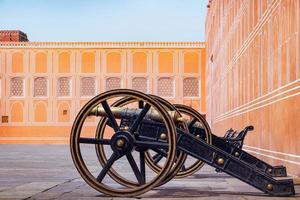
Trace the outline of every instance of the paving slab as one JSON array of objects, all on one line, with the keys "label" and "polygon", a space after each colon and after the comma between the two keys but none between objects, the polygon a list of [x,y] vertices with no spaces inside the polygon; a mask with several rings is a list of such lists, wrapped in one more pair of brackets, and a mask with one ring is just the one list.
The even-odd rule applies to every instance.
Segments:
[{"label": "paving slab", "polygon": [[[71,158],[68,145],[0,145],[0,200],[27,199],[33,200],[38,199],[46,200],[47,199],[67,199],[78,200],[111,199],[120,200],[129,198],[121,198],[109,197],[96,191],[85,183],[75,168]],[[189,199],[193,200],[198,199],[235,199],[248,200],[269,199],[300,199],[300,186],[296,185],[296,196],[288,198],[271,197],[244,183],[224,173],[216,173],[212,167],[204,166],[199,172],[189,177],[182,179],[175,179],[142,195],[135,199]],[[94,148],[85,152],[85,156],[89,159],[89,169],[95,173],[99,173],[99,163],[93,152]],[[117,171],[129,177],[134,175],[127,169],[120,159],[120,163],[114,167]],[[106,181],[113,183],[112,180],[107,179]]]}]

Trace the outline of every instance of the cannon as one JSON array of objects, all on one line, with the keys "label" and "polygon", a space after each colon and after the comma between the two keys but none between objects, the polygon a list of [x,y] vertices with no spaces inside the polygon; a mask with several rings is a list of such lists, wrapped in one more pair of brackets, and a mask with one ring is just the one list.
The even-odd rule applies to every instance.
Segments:
[{"label": "cannon", "polygon": [[[183,178],[196,172],[206,163],[217,170],[228,174],[268,194],[276,196],[290,196],[295,194],[293,180],[286,177],[286,170],[284,166],[272,166],[248,153],[242,149],[244,139],[248,131],[253,130],[252,126],[245,127],[241,132],[228,131],[223,137],[219,137],[212,133],[208,124],[203,116],[195,110],[184,105],[176,104],[172,105],[167,101],[159,97],[128,89],[119,89],[105,92],[98,95],[86,103],[79,112],[72,127],[70,138],[70,148],[73,161],[81,177],[92,187],[98,191],[110,196],[132,197],[138,196],[175,178]],[[84,149],[92,146],[95,152],[97,169],[90,167],[89,156],[85,156]],[[122,170],[128,164],[127,170]]]}]

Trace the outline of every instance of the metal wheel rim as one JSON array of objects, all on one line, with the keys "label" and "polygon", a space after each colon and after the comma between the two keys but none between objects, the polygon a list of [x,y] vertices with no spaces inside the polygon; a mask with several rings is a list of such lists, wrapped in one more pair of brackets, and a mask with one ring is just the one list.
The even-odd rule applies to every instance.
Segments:
[{"label": "metal wheel rim", "polygon": [[[182,152],[181,152],[177,159],[176,163],[171,169],[165,179],[156,186],[158,186],[162,185],[171,180],[177,173],[180,169],[184,162],[187,156]],[[131,188],[138,186],[138,183],[127,179],[122,178],[114,169],[111,169],[108,173],[110,177],[120,184],[129,187],[133,187]],[[106,163],[107,162],[107,158],[104,151],[103,146],[99,145],[96,145],[96,150],[98,158],[101,164],[102,165]],[[96,132],[96,137],[99,138],[103,137],[103,135],[105,127],[106,126],[102,125],[107,123],[107,119],[103,118],[98,124]],[[121,107],[127,104],[134,102],[135,100],[131,98],[123,98],[115,102],[111,105],[114,106]],[[161,103],[166,107],[171,110],[176,110],[176,107],[172,105],[172,104],[161,98],[154,95],[150,95]],[[162,169],[156,169],[154,170],[150,164],[148,158],[147,160],[147,156],[149,156],[149,152],[145,150],[145,158],[146,163],[150,169],[151,169],[156,173],[157,173]]]},{"label": "metal wheel rim", "polygon": [[[205,119],[199,112],[192,108],[185,105],[179,104],[174,104],[174,105],[181,113],[184,112],[184,114],[189,114],[197,118],[203,125],[206,131],[206,136],[207,140],[205,141],[209,144],[212,144],[212,135],[211,130],[206,120]],[[176,178],[182,178],[193,175],[195,173],[201,169],[205,163],[203,161],[199,160],[198,160],[187,169],[188,170],[183,171],[179,171],[175,177]]]},{"label": "metal wheel rim", "polygon": [[[165,180],[161,182],[158,186],[160,186],[168,182],[178,175],[179,171],[184,163],[187,157],[187,155],[181,151],[180,153],[182,156],[183,157],[178,157],[177,163],[175,165],[172,169],[172,170],[165,179]],[[150,152],[146,152],[145,159],[146,157],[146,163],[153,171],[157,172],[161,169],[160,166],[156,165],[154,162],[154,161],[149,153]],[[165,103],[166,104],[170,103],[164,99],[160,97],[155,95],[150,95],[152,96],[160,101]],[[180,111],[173,105],[171,103],[172,109],[174,109],[177,111]],[[184,129],[187,130],[186,124],[184,124]],[[179,112],[180,116],[181,116],[180,112]]]},{"label": "metal wheel rim", "polygon": [[[73,161],[78,171],[84,180],[92,187],[98,191],[108,195],[115,196],[120,196],[125,197],[136,196],[144,193],[148,191],[154,187],[163,180],[168,173],[171,168],[174,161],[176,148],[176,135],[175,128],[174,124],[169,115],[165,112],[164,108],[160,105],[152,98],[148,97],[144,94],[140,92],[135,91],[126,89],[121,89],[117,90],[112,90],[101,94],[95,97],[85,104],[77,116],[72,127],[70,138],[70,149]],[[108,100],[110,96],[111,98],[120,96],[122,95],[135,96],[135,98],[146,100],[149,104],[159,111],[162,116],[168,132],[169,142],[169,153],[164,167],[160,173],[153,179],[148,183],[137,188],[125,190],[120,190],[111,188],[103,184],[98,182],[88,169],[84,162],[80,150],[80,146],[79,141],[80,134],[84,121],[91,110],[94,106],[99,104],[105,100]]]}]

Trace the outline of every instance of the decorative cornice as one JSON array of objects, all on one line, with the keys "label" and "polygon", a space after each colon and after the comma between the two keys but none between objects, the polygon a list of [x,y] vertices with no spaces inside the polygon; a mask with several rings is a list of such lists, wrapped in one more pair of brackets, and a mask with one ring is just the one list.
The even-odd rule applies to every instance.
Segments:
[{"label": "decorative cornice", "polygon": [[0,42],[0,49],[3,48],[205,48],[205,42],[201,42],[195,41],[197,42]]}]

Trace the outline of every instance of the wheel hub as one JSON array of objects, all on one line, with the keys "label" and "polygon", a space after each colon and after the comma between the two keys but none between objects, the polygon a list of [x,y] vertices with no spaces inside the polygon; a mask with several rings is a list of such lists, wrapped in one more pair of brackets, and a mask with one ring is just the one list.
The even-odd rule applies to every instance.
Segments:
[{"label": "wheel hub", "polygon": [[113,151],[121,155],[123,155],[132,151],[134,146],[134,142],[135,140],[133,136],[127,131],[119,131],[114,134],[111,140],[111,147]]},{"label": "wheel hub", "polygon": [[116,145],[118,149],[119,148],[122,149],[125,145],[125,143],[123,139],[119,139],[116,141]]}]

